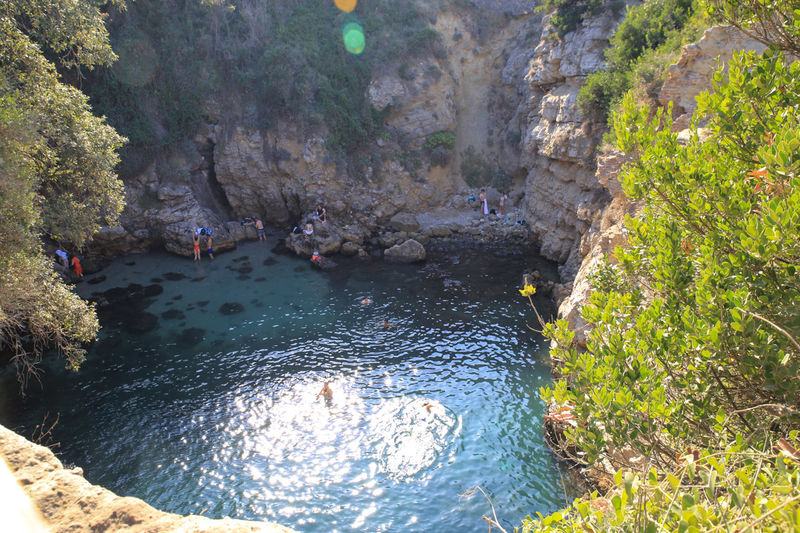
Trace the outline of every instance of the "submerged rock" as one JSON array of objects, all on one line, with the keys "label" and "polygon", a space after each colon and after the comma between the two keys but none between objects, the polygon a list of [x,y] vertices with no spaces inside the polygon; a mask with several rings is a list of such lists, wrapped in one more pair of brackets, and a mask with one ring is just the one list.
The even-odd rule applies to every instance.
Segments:
[{"label": "submerged rock", "polygon": [[205,335],[205,330],[201,328],[191,327],[183,330],[178,337],[177,341],[179,345],[188,347],[193,346],[197,344],[203,340]]},{"label": "submerged rock", "polygon": [[138,312],[140,313],[130,314],[126,320],[122,321],[121,326],[126,331],[133,334],[141,334],[154,330],[158,325],[158,317],[152,313],[146,312]]},{"label": "submerged rock", "polygon": [[181,273],[173,272],[170,272],[163,274],[163,278],[164,278],[169,281],[178,281],[187,278],[187,276]]},{"label": "submerged rock", "polygon": [[[162,285],[153,284],[147,286],[142,289],[142,291],[145,297],[154,297],[162,294],[164,290]],[[173,298],[173,300],[180,299],[178,298]]]},{"label": "submerged rock", "polygon": [[225,315],[230,315],[239,313],[244,311],[244,307],[242,304],[235,302],[228,302],[230,303],[225,303],[221,305],[219,309],[219,313]]},{"label": "submerged rock", "polygon": [[186,317],[185,313],[180,310],[176,309],[171,309],[161,313],[161,318],[167,320],[182,320]]}]

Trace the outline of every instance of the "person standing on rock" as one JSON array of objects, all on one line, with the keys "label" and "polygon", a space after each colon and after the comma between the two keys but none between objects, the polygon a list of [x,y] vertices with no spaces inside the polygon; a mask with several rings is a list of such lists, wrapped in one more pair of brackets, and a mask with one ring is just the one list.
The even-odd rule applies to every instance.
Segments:
[{"label": "person standing on rock", "polygon": [[82,267],[82,266],[78,257],[77,256],[73,256],[71,260],[71,264],[72,268],[75,273],[79,278],[83,278]]},{"label": "person standing on rock", "polygon": [[259,218],[255,218],[255,227],[257,231],[258,239],[260,241],[265,241],[266,239],[265,231],[263,223],[261,219]]},{"label": "person standing on rock", "polygon": [[207,251],[210,258],[212,260],[214,259],[212,241],[212,239],[210,233],[207,237]]},{"label": "person standing on rock", "polygon": [[482,211],[484,215],[488,215],[489,213],[488,202],[487,194],[485,189],[481,189],[480,196],[479,196],[482,208]]},{"label": "person standing on rock", "polygon": [[195,232],[193,235],[193,252],[194,256],[193,260],[196,261],[200,261],[201,257],[200,256],[200,242],[198,233]]},{"label": "person standing on rock", "polygon": [[504,192],[502,192],[499,200],[499,204],[500,216],[506,217],[505,216],[505,206],[507,198],[507,194]]}]

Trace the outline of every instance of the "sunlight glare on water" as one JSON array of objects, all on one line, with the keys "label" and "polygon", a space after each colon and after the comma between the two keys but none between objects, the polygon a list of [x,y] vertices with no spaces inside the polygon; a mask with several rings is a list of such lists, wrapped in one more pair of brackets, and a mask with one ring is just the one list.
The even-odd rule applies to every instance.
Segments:
[{"label": "sunlight glare on water", "polygon": [[[86,478],[122,495],[138,497],[167,512],[279,522],[303,532],[358,531],[478,531],[485,525],[480,516],[492,512],[485,498],[460,496],[478,484],[489,494],[505,528],[512,530],[526,514],[551,512],[564,505],[564,492],[556,463],[542,440],[540,387],[551,379],[544,343],[524,327],[532,318],[528,303],[515,292],[523,268],[536,267],[552,279],[555,267],[524,256],[431,257],[425,265],[400,265],[342,260],[336,271],[315,272],[304,259],[273,255],[266,243],[250,243],[202,264],[161,253],[121,258],[78,287],[82,294],[98,298],[103,329],[80,373],[67,373],[60,361],[49,361],[43,387],[22,401],[14,392],[12,371],[3,375],[0,421],[28,436],[47,412],[61,416],[54,432],[63,462],[83,467]],[[327,380],[333,393],[330,403],[316,397]],[[549,304],[536,300],[543,313]]]}]

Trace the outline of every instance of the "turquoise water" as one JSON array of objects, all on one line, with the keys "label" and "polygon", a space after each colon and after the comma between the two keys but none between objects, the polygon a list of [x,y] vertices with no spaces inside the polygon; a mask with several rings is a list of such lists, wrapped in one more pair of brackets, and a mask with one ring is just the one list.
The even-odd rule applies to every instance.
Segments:
[{"label": "turquoise water", "polygon": [[[540,387],[551,380],[543,341],[525,327],[534,314],[516,291],[522,269],[533,266],[554,277],[553,267],[524,256],[498,257],[486,252],[471,258],[446,257],[416,266],[341,261],[337,271],[313,271],[304,259],[271,254],[271,243],[249,243],[210,262],[206,257],[201,263],[159,253],[121,258],[90,279],[107,278],[99,284],[80,283],[80,294],[101,298],[102,333],[79,373],[64,372],[59,360],[48,365],[42,391],[34,385],[27,400],[17,398],[8,371],[4,376],[0,421],[27,436],[46,414],[61,417],[53,432],[63,462],[83,467],[87,479],[123,495],[138,497],[165,511],[206,516],[273,520],[305,532],[358,531],[484,531],[487,525],[480,517],[493,511],[483,495],[463,496],[478,485],[490,496],[503,526],[512,529],[527,514],[551,512],[563,506],[565,497],[558,466],[542,440]],[[325,380],[331,382],[332,402],[315,398]],[[222,304],[240,304],[239,313],[221,314]],[[539,310],[550,311],[543,300]]]}]

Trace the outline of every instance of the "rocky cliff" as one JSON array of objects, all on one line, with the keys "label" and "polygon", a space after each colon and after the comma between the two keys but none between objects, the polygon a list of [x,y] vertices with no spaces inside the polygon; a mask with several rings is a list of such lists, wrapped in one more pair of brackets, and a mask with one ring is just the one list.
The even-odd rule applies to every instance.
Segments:
[{"label": "rocky cliff", "polygon": [[[589,276],[606,257],[613,262],[613,249],[626,243],[624,219],[626,215],[634,216],[638,206],[626,197],[617,178],[619,172],[625,161],[622,155],[609,148],[606,153],[599,153],[594,181],[608,191],[611,201],[603,210],[594,212],[591,227],[581,237],[577,255],[572,257],[579,260],[571,294],[559,304],[559,317],[567,319],[576,333],[575,340],[579,346],[584,347],[589,329],[580,314],[581,307],[587,300],[591,291]],[[689,121],[696,108],[695,98],[703,91],[711,89],[712,76],[721,65],[725,66],[736,50],[764,51],[764,45],[746,36],[734,28],[727,26],[718,26],[708,29],[699,41],[685,46],[677,62],[669,68],[668,77],[661,90],[658,104],[665,106],[672,104],[676,131],[688,133]]]},{"label": "rocky cliff", "polygon": [[[594,150],[602,132],[601,125],[583,119],[576,107],[577,92],[586,75],[602,67],[602,52],[617,21],[611,16],[596,18],[560,40],[528,3],[511,1],[473,2],[472,8],[432,12],[429,22],[441,37],[447,53],[389,65],[375,74],[367,92],[373,108],[385,111],[386,134],[375,140],[363,165],[347,165],[326,150],[324,130],[308,132],[292,122],[277,122],[267,129],[255,129],[248,115],[254,108],[243,93],[234,105],[205,102],[205,121],[192,138],[159,154],[147,168],[126,182],[128,205],[118,228],[109,228],[96,236],[94,249],[109,254],[159,247],[190,256],[190,232],[197,226],[213,227],[215,250],[234,247],[237,241],[256,236],[251,228],[242,228],[237,221],[246,216],[259,216],[267,223],[286,230],[303,221],[316,203],[324,204],[338,232],[352,236],[344,241],[387,247],[396,243],[375,238],[396,213],[423,214],[445,210],[473,213],[476,206],[466,200],[479,192],[464,180],[465,154],[470,153],[496,176],[488,188],[490,207],[497,209],[498,188],[509,191],[508,218],[527,221],[524,240],[541,244],[542,254],[571,266],[563,273],[570,278],[576,269],[579,240],[592,223],[592,215],[610,200],[594,176]],[[425,147],[426,139],[438,132],[455,133],[455,147],[433,157]],[[474,238],[482,238],[483,231],[469,233]]]},{"label": "rocky cliff", "polygon": [[119,496],[84,479],[80,468],[66,469],[48,448],[34,444],[0,425],[0,463],[5,460],[11,475],[2,475],[6,469],[0,467],[0,492],[4,497],[3,508],[4,531],[76,532],[119,531],[156,533],[160,532],[269,533],[292,533],[291,529],[273,523],[236,520],[227,518],[216,520],[198,516],[182,516],[159,511],[137,498]]}]

